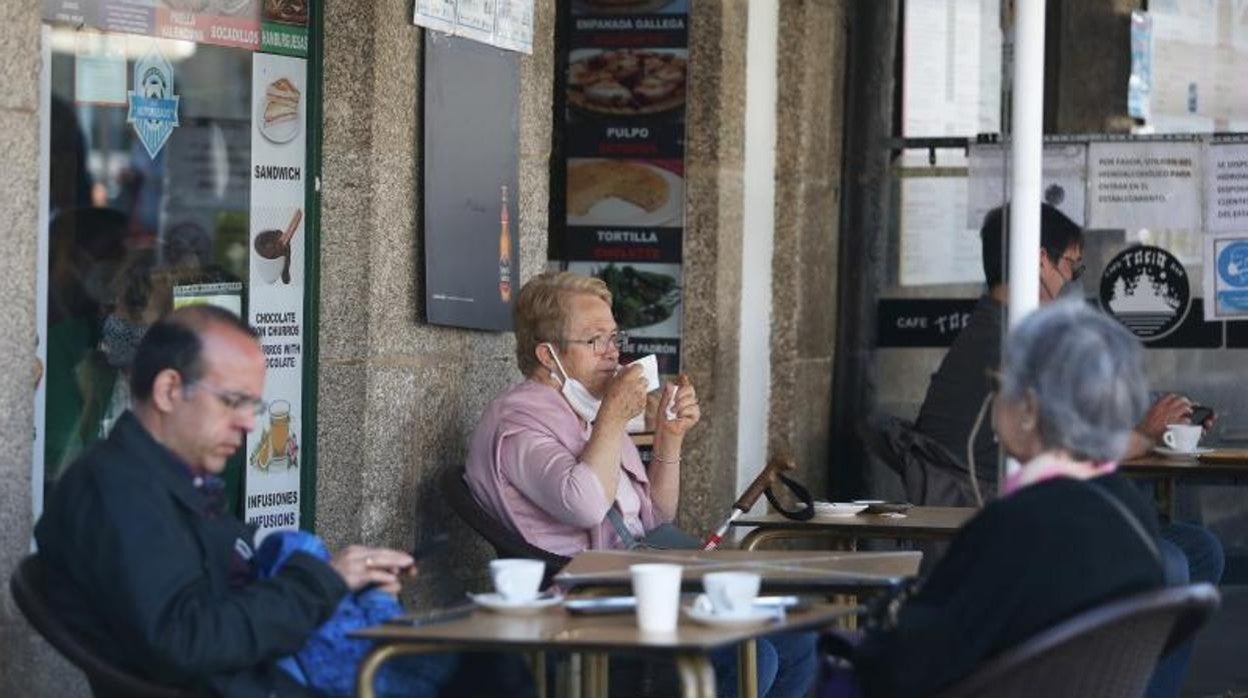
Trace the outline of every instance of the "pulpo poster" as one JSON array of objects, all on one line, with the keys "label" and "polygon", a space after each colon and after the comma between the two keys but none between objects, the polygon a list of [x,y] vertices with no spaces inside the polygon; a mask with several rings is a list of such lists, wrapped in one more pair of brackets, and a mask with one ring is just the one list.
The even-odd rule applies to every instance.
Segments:
[{"label": "pulpo poster", "polygon": [[564,148],[565,212],[561,254],[569,270],[600,277],[613,293],[613,312],[618,326],[630,336],[620,360],[627,361],[652,353],[658,355],[661,374],[678,373],[682,315],[682,238],[685,219],[685,106],[688,66],[688,0],[574,0],[569,7],[569,49],[562,66],[566,72]]},{"label": "pulpo poster", "polygon": [[306,438],[302,429],[303,321],[305,278],[305,246],[304,221],[306,145],[306,60],[258,53],[254,55],[252,77],[251,207],[249,229],[249,289],[248,322],[256,329],[266,360],[266,378],[263,396],[268,408],[247,440],[244,519],[264,530],[293,529],[299,527],[300,469],[300,448]]}]

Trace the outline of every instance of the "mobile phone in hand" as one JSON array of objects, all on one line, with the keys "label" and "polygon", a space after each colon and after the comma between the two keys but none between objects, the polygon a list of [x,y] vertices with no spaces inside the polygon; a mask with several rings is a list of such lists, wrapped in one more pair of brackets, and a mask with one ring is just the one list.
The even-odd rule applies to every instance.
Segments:
[{"label": "mobile phone in hand", "polygon": [[1189,418],[1191,424],[1198,425],[1202,425],[1215,414],[1211,408],[1201,405],[1193,405],[1191,414]]}]

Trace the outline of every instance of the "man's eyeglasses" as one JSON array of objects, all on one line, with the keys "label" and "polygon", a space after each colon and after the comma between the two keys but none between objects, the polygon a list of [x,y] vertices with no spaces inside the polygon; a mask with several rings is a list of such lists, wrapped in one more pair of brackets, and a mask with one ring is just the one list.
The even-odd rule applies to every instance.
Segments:
[{"label": "man's eyeglasses", "polygon": [[256,416],[263,415],[267,410],[267,404],[261,398],[237,391],[224,391],[216,389],[203,383],[196,383],[186,387],[186,391],[202,390],[212,395],[220,401],[222,405],[233,411],[240,412],[248,412]]},{"label": "man's eyeglasses", "polygon": [[609,352],[609,347],[613,346],[618,350],[622,350],[628,339],[628,335],[620,332],[613,332],[609,334],[599,334],[587,339],[572,339],[566,338],[562,341],[572,344],[582,344],[590,346],[595,354],[601,355]]},{"label": "man's eyeglasses", "polygon": [[1077,280],[1086,272],[1086,266],[1081,259],[1063,255],[1060,259],[1067,261],[1071,270],[1071,281]]}]

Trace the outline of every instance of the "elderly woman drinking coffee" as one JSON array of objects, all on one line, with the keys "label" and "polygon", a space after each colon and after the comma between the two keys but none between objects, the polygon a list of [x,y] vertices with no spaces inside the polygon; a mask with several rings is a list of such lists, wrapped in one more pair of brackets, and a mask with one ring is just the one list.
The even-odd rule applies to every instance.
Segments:
[{"label": "elderly woman drinking coffee", "polygon": [[1162,586],[1165,574],[1157,543],[1158,522],[1154,507],[1123,477],[1114,472],[1148,403],[1141,345],[1122,325],[1079,302],[1062,302],[1032,313],[1007,338],[992,421],[1003,449],[1022,466],[1005,480],[1002,498],[988,505],[957,534],[945,556],[904,602],[888,604],[888,612],[872,617],[874,625],[855,652],[854,664],[863,692],[870,697],[931,695],[968,674],[980,662],[1083,610],[1120,596]]},{"label": "elderly woman drinking coffee", "polygon": [[503,393],[488,406],[472,439],[466,472],[468,483],[478,501],[497,519],[536,546],[567,557],[587,549],[626,547],[621,537],[638,539],[674,518],[679,498],[681,449],[685,434],[701,418],[694,386],[666,384],[657,410],[653,460],[647,471],[627,431],[628,424],[642,415],[647,399],[647,382],[640,365],[619,366],[621,337],[611,311],[611,295],[601,280],[568,272],[541,274],[524,285],[515,307],[516,357],[526,380]]},{"label": "elderly woman drinking coffee", "polygon": [[[619,365],[621,336],[611,311],[611,295],[602,280],[566,272],[541,274],[523,285],[514,312],[518,364],[526,379],[493,400],[486,409],[472,439],[465,476],[477,501],[493,516],[535,546],[567,557],[589,549],[629,547],[637,539],[653,540],[659,532],[672,540],[680,535],[671,526],[680,496],[680,458],[684,436],[701,419],[695,388],[685,379],[664,385],[655,417],[654,455],[647,470],[627,432],[646,407],[648,386],[641,365]],[[775,635],[758,641],[759,694],[773,698],[795,698],[806,693],[816,669],[813,633]],[[721,696],[735,695],[736,650],[712,654]]]}]

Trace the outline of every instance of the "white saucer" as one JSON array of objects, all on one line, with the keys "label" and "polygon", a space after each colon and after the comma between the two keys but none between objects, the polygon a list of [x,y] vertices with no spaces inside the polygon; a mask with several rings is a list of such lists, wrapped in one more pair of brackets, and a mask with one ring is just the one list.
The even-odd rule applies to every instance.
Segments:
[{"label": "white saucer", "polygon": [[712,611],[704,610],[695,605],[690,605],[683,608],[687,616],[697,622],[708,626],[726,628],[743,628],[754,627],[770,623],[778,617],[775,608],[756,607],[746,614],[729,616],[716,614]]},{"label": "white saucer", "polygon": [[1191,451],[1180,451],[1163,446],[1155,446],[1154,451],[1159,454],[1167,457],[1178,458],[1184,458],[1193,457],[1212,452],[1215,449],[1206,447],[1198,447]]},{"label": "white saucer", "polygon": [[869,505],[864,503],[851,503],[839,502],[835,503],[825,502],[815,502],[814,507],[816,515],[824,516],[845,517],[855,515],[867,509]]},{"label": "white saucer", "polygon": [[547,608],[561,604],[563,600],[562,595],[551,593],[540,595],[535,599],[527,602],[515,602],[507,601],[499,593],[483,593],[479,594],[467,593],[473,602],[494,612],[511,615],[533,615]]}]

